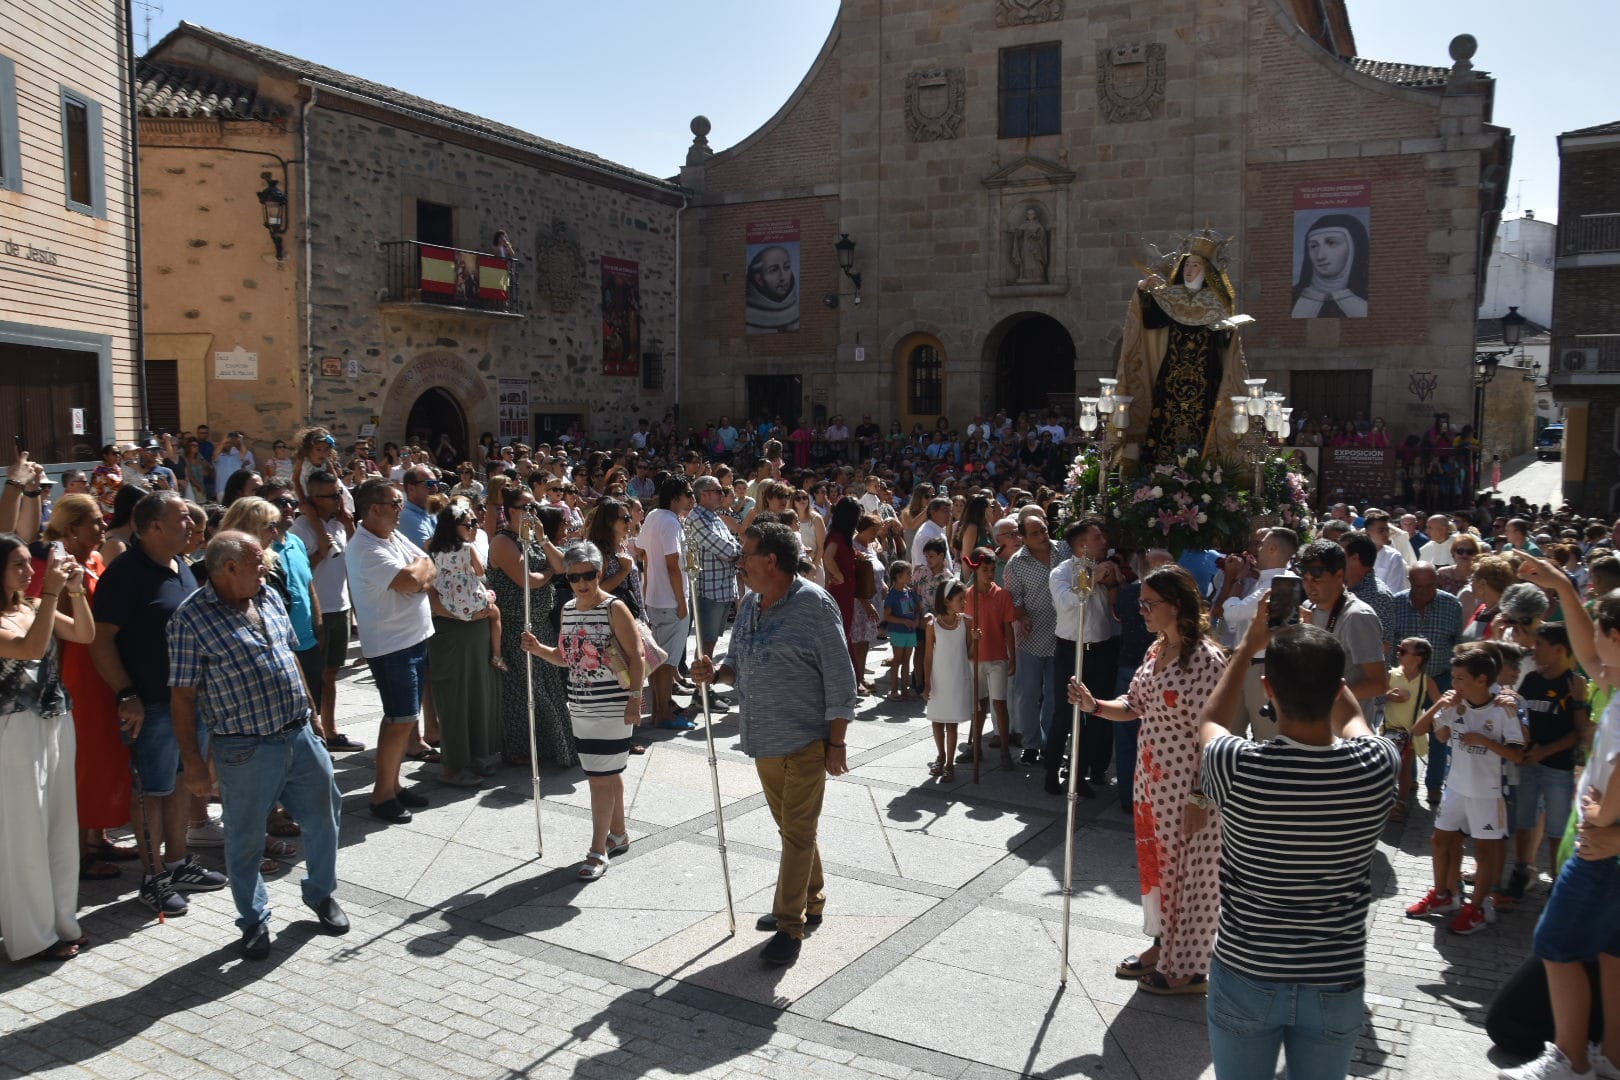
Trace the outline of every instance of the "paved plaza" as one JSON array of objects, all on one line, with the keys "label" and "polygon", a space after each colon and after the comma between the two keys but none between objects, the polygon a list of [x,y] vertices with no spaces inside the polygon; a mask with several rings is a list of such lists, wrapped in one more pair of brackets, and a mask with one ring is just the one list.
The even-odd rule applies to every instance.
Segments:
[{"label": "paved plaza", "polygon": [[[1063,804],[1042,791],[1038,769],[959,769],[952,785],[926,777],[934,746],[919,707],[866,700],[848,735],[853,772],[829,784],[820,836],[828,876],[826,916],[793,968],[768,970],[754,956],[767,938],[752,926],[771,901],[778,840],[751,763],[738,752],[735,713],[715,717],[738,931],[728,936],[702,732],[653,732],[625,775],[633,846],[598,883],[573,877],[589,839],[588,795],[578,770],[544,775],[545,857],[537,858],[529,773],[509,767],[481,792],[447,788],[418,773],[435,804],[406,826],[386,826],[366,813],[371,754],[338,757],[344,806],[339,894],[355,925],[346,938],[321,937],[299,900],[297,867],[271,882],[275,944],[266,963],[240,959],[229,893],[193,894],[190,914],[160,925],[134,899],[128,883],[85,882],[81,896],[94,949],[62,966],[0,965],[0,1076],[331,1077],[805,1077],[850,1078],[1073,1076],[1178,1080],[1211,1077],[1201,997],[1152,998],[1113,977],[1114,964],[1142,948],[1131,826],[1110,789],[1080,808],[1070,984],[1059,992]],[[1369,1026],[1357,1054],[1356,1075],[1420,1079],[1493,1077],[1498,1063],[1479,1027],[1492,991],[1524,955],[1541,893],[1484,934],[1462,939],[1402,911],[1428,884],[1429,813],[1418,808],[1407,824],[1389,826],[1374,865],[1375,909],[1368,967]],[[379,709],[369,675],[359,666],[347,670],[338,706],[342,730],[372,745]]]}]

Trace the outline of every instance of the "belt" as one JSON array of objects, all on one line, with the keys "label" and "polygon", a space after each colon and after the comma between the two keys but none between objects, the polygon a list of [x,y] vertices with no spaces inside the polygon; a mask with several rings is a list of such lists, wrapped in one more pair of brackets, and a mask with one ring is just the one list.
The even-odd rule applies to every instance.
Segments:
[{"label": "belt", "polygon": [[1084,647],[1086,651],[1090,651],[1096,648],[1113,647],[1117,647],[1120,641],[1119,635],[1094,642],[1088,642]]},{"label": "belt", "polygon": [[309,717],[306,715],[295,720],[282,727],[276,734],[287,734],[298,730],[304,727],[309,721]]}]

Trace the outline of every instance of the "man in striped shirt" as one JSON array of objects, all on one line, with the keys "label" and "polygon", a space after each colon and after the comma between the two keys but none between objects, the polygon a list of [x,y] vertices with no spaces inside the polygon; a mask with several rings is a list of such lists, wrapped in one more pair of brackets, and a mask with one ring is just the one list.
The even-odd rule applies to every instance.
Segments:
[{"label": "man in striped shirt", "polygon": [[[1372,857],[1395,796],[1399,757],[1392,743],[1373,735],[1343,679],[1345,649],[1329,632],[1306,624],[1283,627],[1268,639],[1267,601],[1262,598],[1246,636],[1240,641],[1201,715],[1201,791],[1191,797],[1218,805],[1222,830],[1220,923],[1209,975],[1209,1033],[1213,1060],[1219,1080],[1274,1075],[1279,1049],[1286,1046],[1290,1076],[1344,1076],[1363,1025],[1364,968]],[[1263,686],[1277,714],[1278,738],[1258,745],[1231,734],[1234,722],[1241,723],[1242,682],[1252,659],[1265,649]]]}]

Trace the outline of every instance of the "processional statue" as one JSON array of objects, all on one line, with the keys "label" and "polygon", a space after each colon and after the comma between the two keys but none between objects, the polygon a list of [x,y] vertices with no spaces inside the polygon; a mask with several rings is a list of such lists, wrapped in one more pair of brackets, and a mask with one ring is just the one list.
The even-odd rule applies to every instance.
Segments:
[{"label": "processional statue", "polygon": [[1226,248],[1231,240],[1207,229],[1186,236],[1175,251],[1166,254],[1152,248],[1155,257],[1129,303],[1117,373],[1118,392],[1150,407],[1133,409],[1123,440],[1122,454],[1146,466],[1174,461],[1179,454],[1189,452],[1235,460],[1239,437],[1231,432],[1231,398],[1244,395],[1247,370],[1238,330],[1253,319],[1236,311],[1235,290],[1226,271]]}]

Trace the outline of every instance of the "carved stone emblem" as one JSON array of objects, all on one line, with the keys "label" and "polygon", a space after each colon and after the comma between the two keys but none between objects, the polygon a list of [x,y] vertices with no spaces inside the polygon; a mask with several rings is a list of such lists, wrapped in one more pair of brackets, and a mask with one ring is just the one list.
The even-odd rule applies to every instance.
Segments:
[{"label": "carved stone emblem", "polygon": [[1153,119],[1164,98],[1166,86],[1166,49],[1163,43],[1151,42],[1099,48],[1097,74],[1099,106],[1106,121],[1114,123]]},{"label": "carved stone emblem", "polygon": [[1064,0],[996,0],[996,26],[1001,27],[1027,25],[1057,20],[1063,16]]},{"label": "carved stone emblem", "polygon": [[906,126],[914,142],[956,139],[965,114],[965,73],[963,68],[946,68],[910,72],[907,76],[905,114]]},{"label": "carved stone emblem", "polygon": [[542,232],[538,238],[536,266],[539,288],[555,314],[570,312],[578,300],[585,269],[580,244],[573,228],[560,218],[553,218],[548,230]]}]

